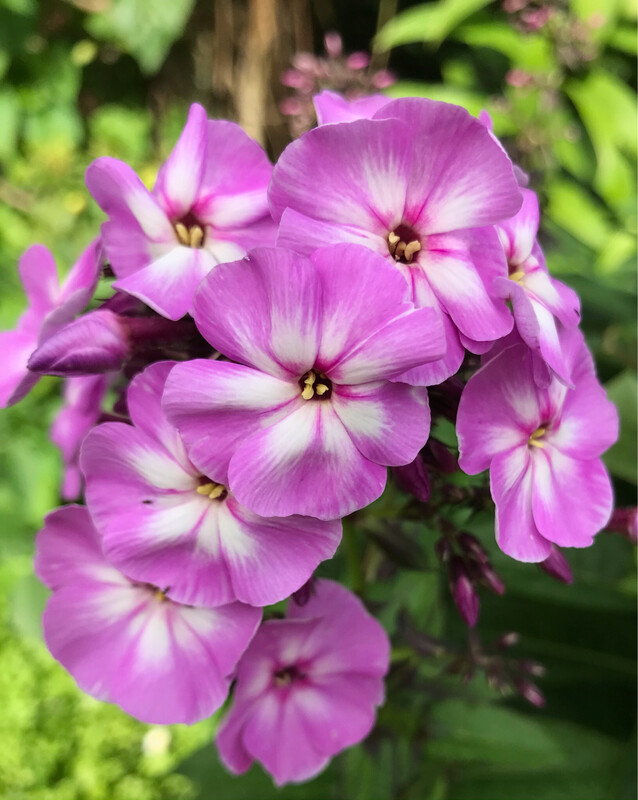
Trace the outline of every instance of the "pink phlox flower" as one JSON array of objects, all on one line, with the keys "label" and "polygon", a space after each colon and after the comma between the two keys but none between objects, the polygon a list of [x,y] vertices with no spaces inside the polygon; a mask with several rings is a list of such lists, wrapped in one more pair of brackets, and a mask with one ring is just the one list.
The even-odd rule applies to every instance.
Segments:
[{"label": "pink phlox flower", "polygon": [[535,380],[533,354],[523,343],[503,350],[476,373],[467,383],[460,401],[457,419],[461,467],[467,474],[478,474],[489,467],[492,496],[496,505],[496,540],[504,552],[520,561],[541,562],[551,557],[552,544],[562,547],[585,547],[590,545],[595,534],[606,525],[611,513],[613,500],[610,479],[599,456],[616,441],[618,430],[617,412],[597,380],[593,360],[577,328],[562,331],[561,345],[572,376],[573,390],[554,377],[544,388]]},{"label": "pink phlox flower", "polygon": [[211,360],[194,360],[176,365],[168,379],[164,396],[165,411],[183,435],[191,459],[202,472],[227,485],[240,502],[261,516],[307,515],[331,520],[363,507],[383,492],[387,467],[411,462],[429,437],[430,417],[426,389],[396,381],[396,375],[441,356],[445,347],[442,327],[436,312],[430,308],[416,309],[408,299],[409,289],[398,271],[369,249],[349,244],[319,249],[310,260],[284,249],[256,249],[245,260],[217,267],[202,283],[195,300],[195,320],[202,335],[219,351],[240,364]]},{"label": "pink phlox flower", "polygon": [[514,322],[505,302],[491,294],[494,277],[507,275],[507,266],[492,224],[512,216],[520,209],[521,197],[509,158],[484,125],[459,106],[423,99],[410,98],[388,102],[370,118],[336,125],[321,125],[289,145],[275,167],[269,193],[271,212],[279,223],[278,244],[308,255],[323,245],[348,242],[365,245],[395,265],[407,282],[416,306],[434,308],[446,329],[447,352],[443,359],[420,368],[415,374],[424,385],[439,383],[460,369],[465,347],[479,353],[511,330]]},{"label": "pink phlox flower", "polygon": [[[82,447],[81,464],[85,476],[87,501],[95,524],[102,535],[105,553],[111,562],[135,580],[167,588],[167,597],[181,603],[211,607],[239,600],[259,607],[281,601],[302,586],[322,560],[332,557],[341,539],[341,524],[339,520],[323,521],[307,517],[261,518],[240,504],[226,486],[199,470],[189,461],[179,433],[167,420],[160,405],[163,389],[174,362],[157,362],[133,379],[127,392],[127,406],[133,425],[109,421],[90,431]],[[207,445],[212,451],[217,447],[211,440]]]},{"label": "pink phlox flower", "polygon": [[117,279],[113,286],[138,298],[168,319],[177,320],[191,310],[194,292],[202,278],[217,264],[239,258],[252,246],[274,243],[274,227],[269,215],[266,194],[272,167],[263,149],[234,123],[207,119],[204,108],[195,103],[190,110],[187,123],[171,154],[160,170],[152,193],[147,190],[132,169],[121,161],[107,157],[97,159],[87,169],[86,180],[89,190],[109,219],[101,226],[105,250]]},{"label": "pink phlox flower", "polygon": [[315,585],[313,597],[303,606],[289,602],[286,619],[264,622],[239,664],[232,706],[219,731],[216,741],[223,763],[235,774],[245,772],[256,759],[273,777],[277,785],[308,780],[318,774],[336,753],[365,739],[374,725],[377,706],[384,701],[384,677],[389,667],[389,640],[381,625],[368,613],[359,599],[339,584],[320,579]]},{"label": "pink phlox flower", "polygon": [[54,258],[50,251],[42,245],[32,245],[22,256],[19,263],[19,273],[29,304],[28,308],[19,319],[15,330],[0,332],[0,349],[3,355],[2,372],[0,379],[0,408],[15,404],[25,396],[40,379],[40,375],[29,371],[27,365],[31,354],[57,331],[83,310],[91,298],[99,277],[101,250],[99,240],[95,240],[85,250],[72,268],[64,281],[60,284]]},{"label": "pink phlox flower", "polygon": [[571,386],[571,377],[566,355],[562,349],[560,333],[563,328],[576,328],[580,319],[580,300],[574,291],[549,275],[542,251],[536,239],[539,222],[539,210],[538,199],[533,191],[522,188],[523,204],[520,210],[514,217],[499,224],[496,228],[508,261],[509,277],[497,277],[494,281],[495,292],[511,301],[517,329],[524,342],[544,360],[549,368],[540,379],[546,384],[550,378],[550,370],[564,383]]},{"label": "pink phlox flower", "polygon": [[164,588],[132,581],[111,565],[102,552],[100,537],[85,506],[69,506],[50,512],[37,538],[35,567],[38,577],[53,591],[43,616],[44,639],[51,653],[73,676],[81,689],[99,700],[115,703],[128,713],[145,722],[158,724],[193,723],[209,716],[223,704],[237,663],[259,625],[262,610],[238,603],[216,608],[198,608],[175,603],[167,597]]}]

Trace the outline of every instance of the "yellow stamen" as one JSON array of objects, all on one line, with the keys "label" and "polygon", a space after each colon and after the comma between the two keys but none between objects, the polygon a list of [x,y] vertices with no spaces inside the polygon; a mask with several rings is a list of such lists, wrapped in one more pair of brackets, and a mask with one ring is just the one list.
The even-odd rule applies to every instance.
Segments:
[{"label": "yellow stamen", "polygon": [[190,236],[189,231],[185,225],[181,222],[177,222],[174,227],[179,241],[182,245],[190,246]]},{"label": "yellow stamen", "polygon": [[396,247],[400,240],[400,238],[395,232],[390,232],[388,235],[388,247],[391,255],[395,255]]},{"label": "yellow stamen", "polygon": [[301,394],[302,398],[305,400],[311,400],[314,396],[314,390],[312,384],[306,384]]},{"label": "yellow stamen", "polygon": [[209,496],[210,493],[213,489],[215,484],[211,482],[200,485],[197,487],[196,492],[201,495]]},{"label": "yellow stamen", "polygon": [[405,242],[399,241],[394,251],[394,256],[395,260],[399,261],[404,254],[407,246]]},{"label": "yellow stamen", "polygon": [[166,601],[167,599],[165,592],[159,589],[157,589],[154,594],[154,596],[157,601],[162,602]]},{"label": "yellow stamen", "polygon": [[509,278],[514,281],[520,283],[525,276],[525,272],[521,270],[517,270],[509,275]]},{"label": "yellow stamen", "polygon": [[417,240],[413,240],[406,245],[404,252],[404,257],[407,263],[411,262],[414,255],[421,250],[421,243]]},{"label": "yellow stamen", "polygon": [[209,493],[208,496],[211,499],[216,499],[220,497],[225,491],[225,487],[220,484],[216,484]]},{"label": "yellow stamen", "polygon": [[321,396],[327,392],[328,390],[329,392],[329,387],[323,384],[318,384],[314,387],[314,391],[315,391],[317,395]]},{"label": "yellow stamen", "polygon": [[195,225],[190,228],[190,241],[189,243],[191,248],[197,248],[201,246],[204,236],[204,232],[199,225]]},{"label": "yellow stamen", "polygon": [[540,427],[532,433],[528,440],[528,445],[533,446],[540,448],[544,448],[544,442],[539,440],[544,436],[546,432],[546,428]]},{"label": "yellow stamen", "polygon": [[304,384],[307,386],[311,386],[315,383],[316,379],[316,377],[315,373],[311,371],[308,374],[304,380]]}]

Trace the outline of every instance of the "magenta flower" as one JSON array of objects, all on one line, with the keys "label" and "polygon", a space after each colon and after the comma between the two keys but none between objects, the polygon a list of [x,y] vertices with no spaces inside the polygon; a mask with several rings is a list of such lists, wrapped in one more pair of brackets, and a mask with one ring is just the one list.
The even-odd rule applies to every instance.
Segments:
[{"label": "magenta flower", "polygon": [[107,256],[118,279],[114,286],[140,299],[166,318],[177,320],[191,310],[194,292],[202,278],[217,264],[239,258],[252,246],[274,243],[274,227],[268,212],[266,193],[272,167],[262,148],[232,122],[207,120],[205,109],[195,103],[190,110],[187,123],[172,153],[160,170],[153,192],[148,191],[130,167],[114,158],[99,158],[88,167],[86,179],[89,190],[109,219],[102,227],[102,235]]},{"label": "magenta flower", "polygon": [[222,761],[235,774],[245,772],[256,759],[273,777],[276,785],[307,780],[318,774],[336,753],[359,742],[367,736],[375,723],[375,710],[384,700],[383,678],[389,667],[389,641],[383,629],[367,612],[359,599],[340,585],[326,580],[315,583],[315,594],[304,606],[289,602],[287,619],[267,621],[262,625],[239,664],[233,704],[219,731],[216,741]]},{"label": "magenta flower", "polygon": [[348,122],[357,119],[369,119],[392,99],[380,94],[368,95],[349,100],[339,93],[327,90],[323,90],[312,98],[314,104],[319,125],[342,122]]},{"label": "magenta flower", "polygon": [[60,449],[64,464],[64,476],[61,493],[64,500],[73,500],[78,498],[82,491],[83,481],[79,466],[80,447],[87,433],[97,422],[100,416],[103,402],[110,379],[108,375],[88,375],[68,378],[65,383],[64,396],[64,405],[57,415],[51,427],[50,436],[53,443]]},{"label": "magenta flower", "polygon": [[396,265],[408,283],[417,307],[435,307],[446,329],[447,351],[443,360],[418,369],[413,376],[425,384],[438,383],[458,370],[464,355],[463,345],[480,353],[511,330],[514,321],[504,301],[490,295],[494,277],[507,275],[505,260],[494,229],[490,226],[515,214],[522,202],[509,158],[483,125],[458,106],[422,99],[401,99],[387,104],[370,119],[318,127],[288,146],[275,168],[269,194],[272,216],[280,223],[278,243],[306,255],[324,244],[351,242],[365,245]]},{"label": "magenta flower", "polygon": [[174,362],[160,362],[151,366],[133,380],[127,393],[128,409],[134,426],[116,422],[100,425],[86,437],[80,461],[85,476],[87,501],[95,524],[104,537],[104,550],[110,561],[133,579],[165,587],[169,599],[198,606],[217,606],[237,600],[258,606],[280,602],[302,586],[322,560],[332,557],[341,539],[341,523],[296,516],[280,519],[259,517],[241,505],[225,486],[202,474],[188,459],[179,434],[163,415],[160,403],[164,385]]},{"label": "magenta flower", "polygon": [[36,574],[53,592],[45,611],[43,621],[45,641],[51,653],[73,676],[82,690],[98,699],[115,703],[142,721],[159,724],[192,723],[207,717],[224,703],[236,664],[259,625],[262,610],[237,603],[213,609],[181,605],[169,600],[161,588],[133,582],[112,566],[102,554],[99,536],[92,524],[87,508],[68,505],[49,514],[36,542]]},{"label": "magenta flower", "polygon": [[618,423],[616,410],[597,381],[593,362],[579,329],[563,332],[562,345],[575,388],[569,389],[554,377],[546,388],[537,386],[534,379],[533,353],[522,343],[502,351],[470,379],[461,397],[457,420],[461,467],[467,474],[477,474],[489,467],[492,496],[496,505],[497,541],[503,552],[521,561],[537,562],[546,560],[552,552],[552,543],[561,547],[589,547],[595,533],[605,526],[612,509],[612,488],[600,456],[617,438]]},{"label": "magenta flower", "polygon": [[549,275],[543,254],[536,240],[539,222],[539,206],[535,192],[522,188],[523,204],[520,211],[511,219],[501,223],[496,227],[508,260],[509,278],[497,277],[494,282],[495,292],[511,301],[518,332],[527,345],[541,357],[561,381],[571,386],[571,377],[559,334],[562,328],[576,328],[580,319],[580,301],[574,291]]},{"label": "magenta flower", "polygon": [[100,257],[99,241],[95,240],[82,254],[60,286],[55,261],[49,250],[41,245],[33,245],[22,255],[19,265],[20,276],[29,302],[29,308],[20,318],[14,330],[0,332],[0,350],[3,354],[2,371],[0,378],[0,408],[15,404],[25,396],[40,379],[40,375],[30,372],[27,366],[31,354],[57,331],[82,311],[91,298],[99,277]]},{"label": "magenta flower", "polygon": [[241,364],[199,359],[176,365],[167,380],[163,407],[186,441],[191,459],[210,479],[228,486],[239,502],[262,516],[307,515],[331,520],[365,506],[383,492],[387,466],[410,463],[428,438],[430,421],[426,389],[392,381],[401,373],[441,356],[444,346],[441,324],[432,308],[416,310],[408,299],[409,290],[397,270],[367,248],[349,245],[319,249],[310,260],[283,249],[257,249],[242,261],[217,267],[202,284],[195,298],[195,320],[203,336],[223,354]]}]

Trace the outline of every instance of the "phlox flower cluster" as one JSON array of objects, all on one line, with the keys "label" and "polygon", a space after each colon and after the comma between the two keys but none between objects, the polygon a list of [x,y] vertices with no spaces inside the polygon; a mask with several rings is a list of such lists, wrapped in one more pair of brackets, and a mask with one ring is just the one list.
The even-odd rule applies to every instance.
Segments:
[{"label": "phlox flower cluster", "polygon": [[[617,416],[599,383],[579,326],[579,301],[574,292],[549,274],[538,239],[539,201],[492,132],[485,114],[478,120],[458,106],[422,99],[393,100],[375,94],[352,101],[328,91],[315,98],[319,124],[289,145],[273,168],[265,152],[234,123],[208,119],[202,106],[192,105],[184,130],[150,191],[127,165],[106,156],[90,165],[85,180],[107,220],[60,288],[50,252],[36,244],[21,258],[20,271],[30,306],[13,331],[0,334],[4,363],[0,392],[3,406],[19,401],[44,373],[65,377],[64,404],[50,432],[66,463],[62,497],[77,502],[51,512],[37,538],[36,574],[53,591],[43,619],[46,644],[83,690],[149,723],[197,722],[231,701],[216,741],[222,761],[237,774],[258,760],[279,784],[311,778],[340,750],[362,740],[372,729],[389,665],[389,637],[357,597],[344,587],[313,574],[339,548],[343,517],[366,507],[382,494],[389,476],[425,506],[436,486],[429,478],[456,471],[457,456],[430,435],[431,412],[456,418],[460,468],[472,475],[489,469],[498,546],[515,560],[544,563],[548,572],[572,579],[560,547],[587,547],[612,514],[612,492],[600,455],[617,439]],[[437,550],[447,566],[453,597],[469,625],[478,618],[477,584],[502,594],[504,587],[473,534],[445,531]],[[110,298],[91,301],[100,273],[114,276]],[[288,599],[285,616],[272,606]]]}]

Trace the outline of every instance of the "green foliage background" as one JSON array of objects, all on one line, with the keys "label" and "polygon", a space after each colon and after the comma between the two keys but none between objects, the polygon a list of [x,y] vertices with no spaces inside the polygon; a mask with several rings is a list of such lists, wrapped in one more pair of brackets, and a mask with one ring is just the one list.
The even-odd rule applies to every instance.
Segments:
[{"label": "green foliage background", "polygon": [[[225,775],[210,744],[216,720],[159,732],[81,694],[42,645],[39,618],[47,595],[32,575],[33,538],[45,513],[58,504],[59,462],[46,431],[59,405],[59,383],[46,378],[26,401],[0,416],[0,796],[13,800],[233,798],[309,798],[313,800],[622,800],[634,797],[635,705],[635,588],[633,547],[619,535],[601,534],[593,549],[568,554],[577,580],[572,588],[557,584],[536,569],[506,560],[493,545],[493,518],[473,517],[471,529],[487,547],[509,590],[504,598],[482,597],[481,634],[487,640],[512,629],[523,635],[516,654],[542,661],[550,670],[541,684],[549,702],[541,712],[491,690],[480,676],[466,684],[445,672],[446,655],[402,641],[401,621],[408,613],[420,634],[463,645],[465,636],[434,558],[435,523],[426,517],[397,529],[390,527],[407,500],[394,490],[349,525],[338,557],[322,569],[363,594],[396,639],[388,703],[369,742],[340,756],[323,775],[308,785],[277,792],[257,768],[238,781]],[[542,30],[526,34],[516,29],[498,4],[480,0],[440,0],[423,4],[383,0],[374,51],[402,76],[391,94],[426,96],[463,104],[473,113],[488,108],[498,133],[530,173],[545,209],[542,234],[551,270],[579,291],[583,300],[583,325],[605,383],[621,414],[621,439],[607,456],[619,505],[636,504],[636,193],[635,4],[630,0],[573,0],[557,2],[558,16]],[[177,136],[190,101],[207,98],[194,73],[191,34],[195,0],[114,0],[107,2],[0,0],[0,328],[12,327],[24,304],[15,267],[21,251],[37,240],[52,248],[64,272],[97,229],[101,217],[83,187],[83,171],[92,158],[106,153],[129,161],[149,183]],[[370,48],[379,9],[374,1],[317,2],[312,10],[324,27],[341,29],[349,50]],[[588,26],[586,59],[571,51],[564,32],[576,20]],[[405,566],[382,580],[369,580],[383,558]],[[533,77],[532,83],[518,88],[505,80],[512,69]],[[466,510],[443,508],[461,526]],[[200,0],[194,13],[214,1]]]}]

